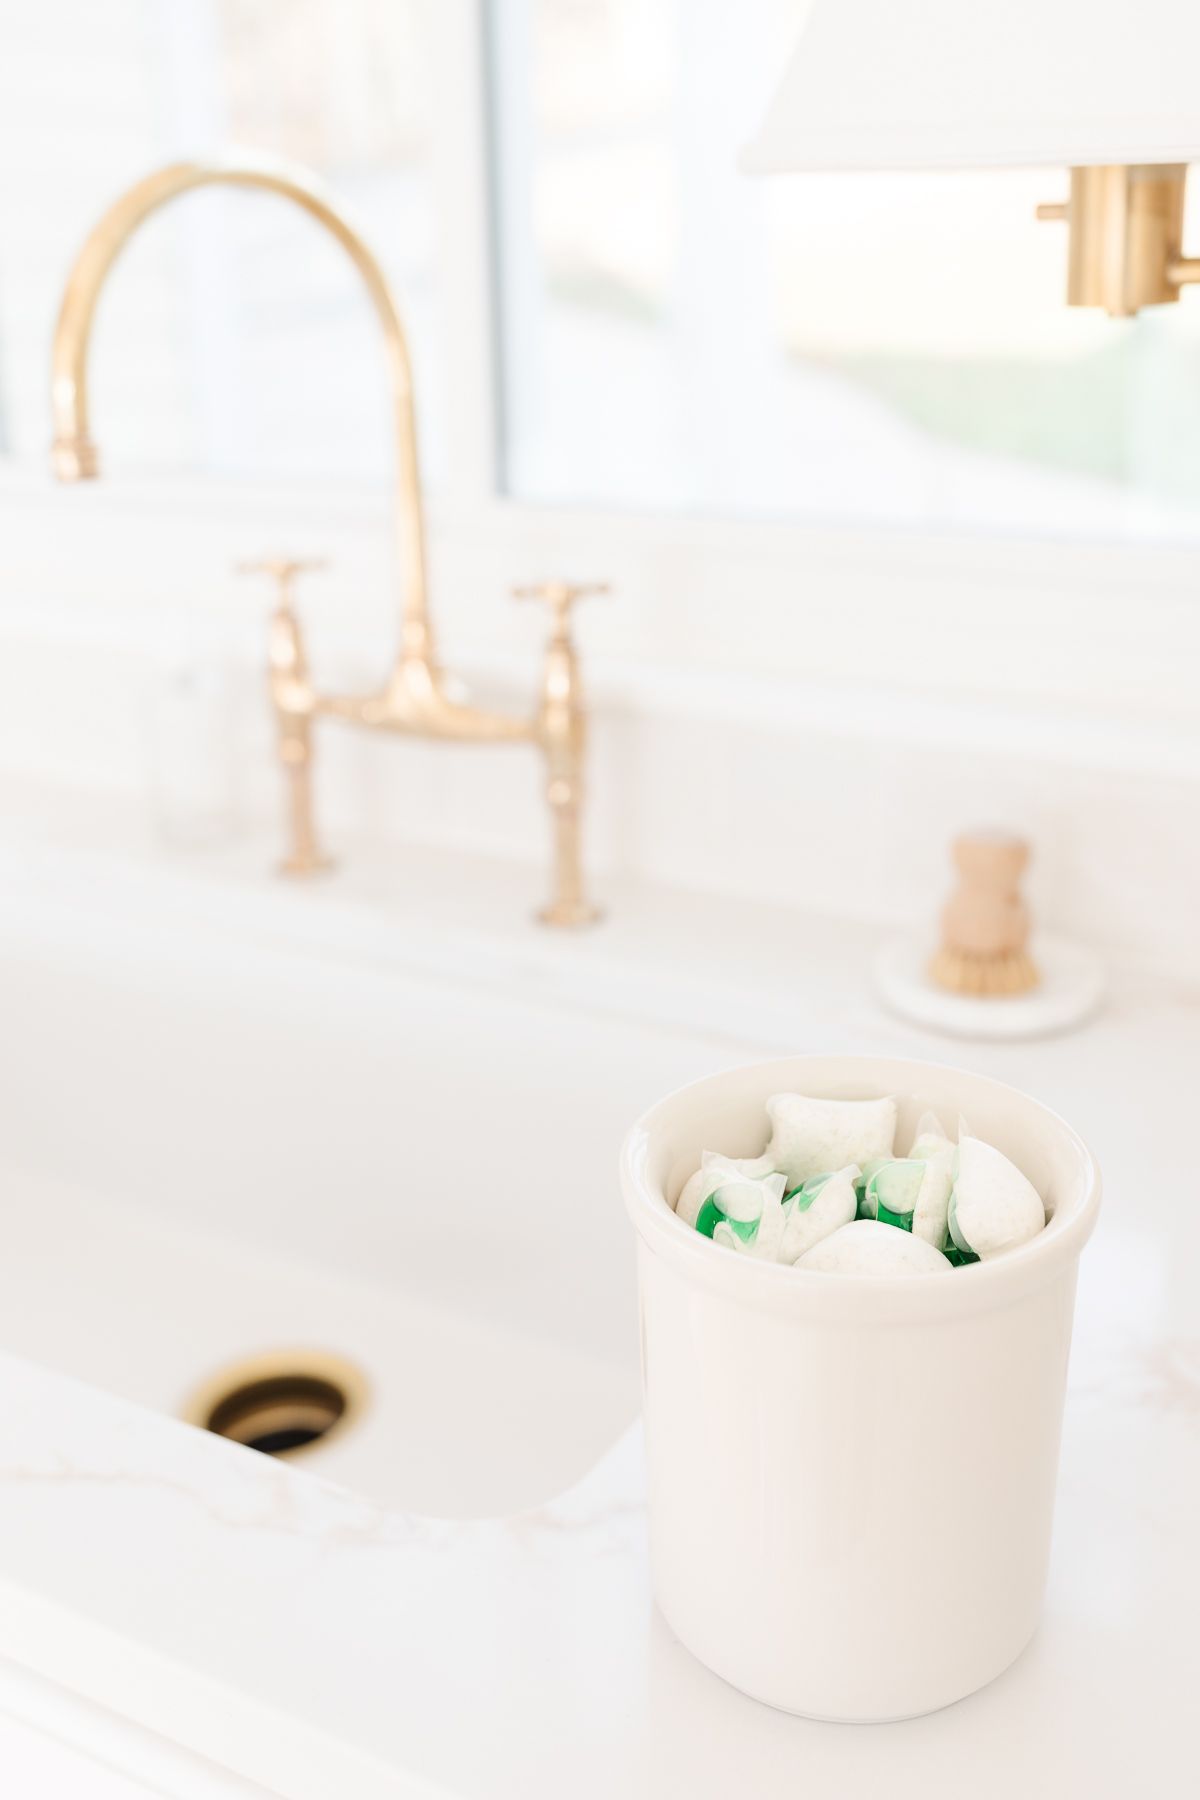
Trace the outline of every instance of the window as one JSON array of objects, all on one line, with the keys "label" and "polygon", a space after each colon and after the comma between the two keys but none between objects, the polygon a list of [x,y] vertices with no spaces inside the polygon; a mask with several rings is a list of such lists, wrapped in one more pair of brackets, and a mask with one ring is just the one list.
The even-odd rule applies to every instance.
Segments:
[{"label": "window", "polygon": [[[804,7],[793,0],[506,0],[491,7],[493,106],[497,127],[506,486],[514,498],[1002,532],[1187,537],[1200,530],[1200,293],[1127,322],[1065,307],[1065,229],[1034,221],[1036,202],[1066,196],[1063,170],[927,176],[802,176],[755,182],[736,173],[737,149],[758,121]],[[1200,184],[1193,178],[1194,237],[1200,237]]]},{"label": "window", "polygon": [[[5,0],[0,106],[0,455],[44,470],[49,436],[46,349],[66,270],[85,233],[115,194],[159,162],[247,148],[311,166],[347,204],[392,278],[413,345],[423,468],[430,487],[476,509],[498,491],[518,507],[567,504],[732,518],[1145,541],[1197,538],[1200,510],[1200,292],[1124,323],[1065,306],[1065,231],[1034,221],[1035,202],[1065,194],[1065,172],[748,179],[735,166],[793,41],[801,0],[476,0],[46,0],[36,7]],[[106,289],[92,367],[96,428],[108,471],[381,492],[393,457],[376,322],[346,258],[308,218],[269,195],[202,193],[171,208],[137,235]],[[475,56],[480,18],[486,23],[487,95]],[[1200,244],[1200,178],[1193,176],[1193,241]]]},{"label": "window", "polygon": [[[424,462],[435,474],[445,461],[433,202],[428,172],[430,82],[425,8],[416,0],[112,0],[51,0],[7,9],[0,73],[0,157],[8,177],[0,190],[0,452],[42,465],[47,454],[47,343],[66,271],[85,234],[117,193],[156,166],[177,158],[227,154],[233,145],[287,158],[323,175],[361,225],[399,293],[418,372]],[[93,410],[107,469],[364,484],[381,481],[392,464],[388,410],[375,317],[342,250],[298,210],[271,196],[206,192],[184,199],[139,231],[110,280],[98,318],[92,366]]]}]

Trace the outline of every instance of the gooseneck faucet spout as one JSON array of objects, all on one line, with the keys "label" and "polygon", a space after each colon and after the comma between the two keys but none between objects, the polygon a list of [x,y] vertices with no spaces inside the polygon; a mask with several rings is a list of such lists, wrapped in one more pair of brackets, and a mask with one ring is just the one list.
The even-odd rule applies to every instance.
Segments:
[{"label": "gooseneck faucet spout", "polygon": [[321,185],[309,174],[266,159],[241,157],[235,161],[175,163],[151,174],[120,196],[92,229],[66,281],[52,352],[53,468],[61,481],[96,478],[100,462],[90,427],[87,380],[89,346],[97,301],[112,266],[140,225],[169,202],[196,189],[217,186],[262,190],[289,200],[322,225],[345,250],[362,278],[382,327],[394,422],[396,529],[402,579],[400,643],[394,665],[381,689],[365,695],[328,695],[317,690],[310,679],[300,624],[291,601],[291,567],[272,624],[269,686],[278,724],[279,755],[288,781],[288,847],[281,868],[299,876],[329,866],[318,844],[312,813],[313,724],[322,714],[362,727],[462,742],[532,743],[544,752],[554,841],[554,875],[550,900],[539,916],[553,924],[578,924],[597,916],[583,892],[578,820],[582,797],[586,721],[565,604],[554,603],[554,623],[543,679],[545,691],[530,718],[488,711],[450,697],[437,662],[428,602],[426,551],[411,361],[400,313],[378,260]]},{"label": "gooseneck faucet spout", "polygon": [[406,334],[386,278],[374,254],[313,178],[264,159],[241,159],[237,162],[177,163],[154,172],[124,193],[95,225],[78,257],[64,291],[53,344],[52,393],[55,432],[53,455],[55,473],[64,481],[94,478],[100,473],[98,453],[90,432],[87,375],[91,331],[98,298],[114,262],[144,221],[175,199],[197,189],[214,186],[259,189],[292,201],[324,227],[347,253],[362,278],[382,328],[392,403],[395,441],[396,525],[403,580],[402,654],[432,662],[434,645],[428,612],[425,539],[417,444],[413,379]]}]

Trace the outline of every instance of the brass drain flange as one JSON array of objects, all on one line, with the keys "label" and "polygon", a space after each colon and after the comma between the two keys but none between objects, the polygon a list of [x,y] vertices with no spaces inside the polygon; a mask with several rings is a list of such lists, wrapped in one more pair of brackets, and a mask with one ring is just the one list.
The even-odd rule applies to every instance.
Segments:
[{"label": "brass drain flange", "polygon": [[183,1411],[183,1417],[192,1424],[267,1455],[288,1457],[327,1442],[334,1433],[341,1435],[363,1409],[367,1393],[367,1381],[359,1369],[342,1357],[320,1350],[280,1350],[247,1357],[220,1370],[197,1390]]}]

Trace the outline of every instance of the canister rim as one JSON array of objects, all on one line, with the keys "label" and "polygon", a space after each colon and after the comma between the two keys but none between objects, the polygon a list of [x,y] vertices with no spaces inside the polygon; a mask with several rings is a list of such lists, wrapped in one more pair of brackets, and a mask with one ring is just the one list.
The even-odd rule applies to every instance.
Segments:
[{"label": "canister rim", "polygon": [[[631,1220],[646,1250],[671,1262],[682,1279],[740,1302],[770,1310],[870,1323],[956,1317],[1013,1303],[1073,1270],[1100,1212],[1100,1175],[1095,1159],[1075,1130],[1046,1104],[995,1078],[920,1059],[847,1055],[806,1055],[741,1066],[690,1083],[657,1101],[630,1129],[621,1152],[621,1183]],[[949,1278],[871,1277],[812,1271],[758,1261],[713,1244],[678,1218],[673,1210],[670,1174],[690,1153],[677,1147],[689,1138],[688,1119],[725,1116],[739,1105],[764,1104],[772,1094],[789,1091],[858,1099],[898,1095],[908,1106],[931,1105],[965,1112],[972,1130],[1010,1155],[1015,1144],[1026,1151],[1013,1157],[1050,1201],[1053,1209],[1045,1230],[1027,1244],[991,1260],[950,1271]],[[734,1155],[756,1155],[762,1143],[696,1143],[690,1152],[694,1169],[702,1149],[722,1148]]]}]

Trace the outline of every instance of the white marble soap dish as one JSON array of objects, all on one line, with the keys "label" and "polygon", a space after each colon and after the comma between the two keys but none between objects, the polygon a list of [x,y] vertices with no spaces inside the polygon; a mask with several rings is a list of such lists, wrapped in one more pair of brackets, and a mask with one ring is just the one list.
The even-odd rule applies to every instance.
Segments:
[{"label": "white marble soap dish", "polygon": [[1023,994],[997,997],[952,992],[934,982],[927,971],[936,947],[926,939],[896,940],[884,946],[875,959],[875,979],[882,999],[892,1012],[927,1028],[960,1037],[1012,1040],[1040,1037],[1068,1030],[1084,1022],[1099,1007],[1105,984],[1103,963],[1092,953],[1065,940],[1039,935],[1030,948],[1040,976],[1039,986]]}]

